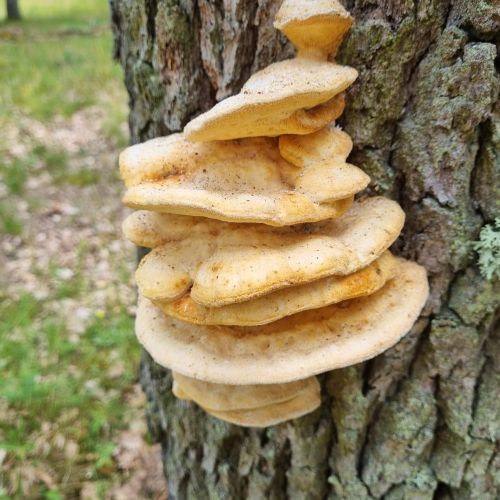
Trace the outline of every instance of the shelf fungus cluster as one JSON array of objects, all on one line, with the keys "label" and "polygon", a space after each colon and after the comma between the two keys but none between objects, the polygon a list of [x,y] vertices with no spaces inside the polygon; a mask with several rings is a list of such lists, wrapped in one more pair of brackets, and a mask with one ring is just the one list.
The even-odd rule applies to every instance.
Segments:
[{"label": "shelf fungus cluster", "polygon": [[424,268],[392,255],[388,249],[402,231],[405,215],[397,203],[380,196],[354,201],[355,195],[365,189],[370,179],[361,169],[346,162],[352,147],[351,138],[332,123],[344,110],[344,92],[358,76],[354,69],[331,61],[353,18],[336,0],[285,0],[274,23],[297,47],[297,57],[271,65],[251,77],[238,94],[223,101],[185,126],[184,132],[133,146],[121,153],[120,168],[126,187],[124,203],[136,210],[124,222],[124,233],[134,244],[152,249],[140,263],[136,275],[140,295],[136,321],[136,336],[156,362],[173,370],[173,393],[180,399],[194,401],[210,415],[244,426],[268,426],[310,413],[320,405],[320,388],[316,374],[368,360],[392,346],[412,327],[426,300],[429,289]]}]

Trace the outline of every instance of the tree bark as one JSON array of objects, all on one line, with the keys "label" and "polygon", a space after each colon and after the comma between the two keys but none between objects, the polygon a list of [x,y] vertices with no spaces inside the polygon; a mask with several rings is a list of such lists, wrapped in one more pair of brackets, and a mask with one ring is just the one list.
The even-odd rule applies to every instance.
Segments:
[{"label": "tree bark", "polygon": [[9,20],[20,20],[21,18],[20,10],[18,4],[18,0],[6,0],[7,18]]},{"label": "tree bark", "polygon": [[[349,92],[342,125],[356,144],[350,160],[365,170],[372,178],[371,191],[397,199],[407,213],[406,227],[394,250],[424,265],[430,274],[431,298],[416,326],[398,345],[372,361],[321,375],[323,407],[307,417],[263,430],[245,429],[220,422],[194,407],[171,396],[171,375],[144,354],[140,377],[148,398],[148,421],[154,439],[161,442],[171,498],[342,499],[385,498],[393,500],[414,498],[495,499],[500,492],[500,458],[496,444],[499,437],[500,394],[500,342],[499,311],[500,281],[487,281],[479,274],[472,246],[482,226],[500,215],[499,181],[500,109],[498,102],[499,82],[495,67],[499,34],[500,14],[496,0],[348,0],[344,3],[357,20],[339,52],[339,61],[357,68],[361,76]],[[116,59],[123,65],[130,102],[130,129],[133,143],[180,130],[186,122],[221,99],[237,92],[251,73],[269,63],[290,56],[293,50],[271,24],[280,0],[111,0]]]}]

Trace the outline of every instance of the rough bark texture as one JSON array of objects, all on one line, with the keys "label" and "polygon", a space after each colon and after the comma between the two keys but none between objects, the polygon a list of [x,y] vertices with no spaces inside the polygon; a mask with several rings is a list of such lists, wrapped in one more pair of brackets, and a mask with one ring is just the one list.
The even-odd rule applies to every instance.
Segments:
[{"label": "rough bark texture", "polygon": [[[499,36],[499,3],[495,0],[352,0],[344,2],[357,19],[342,48],[338,59],[359,69],[360,78],[350,91],[342,124],[356,144],[350,161],[364,168],[373,178],[371,190],[397,199],[407,212],[407,224],[395,251],[423,264],[429,272],[432,291],[428,306],[410,334],[391,350],[367,363],[322,375],[323,403],[321,409],[302,419],[260,431],[230,426],[206,415],[191,404],[178,401],[170,394],[171,376],[145,355],[140,376],[149,400],[148,415],[152,435],[163,444],[165,469],[172,498],[276,499],[367,498],[407,499],[412,498],[495,499],[500,492],[500,456],[495,446],[500,434],[500,366],[494,362],[500,357],[499,282],[488,282],[479,275],[471,246],[483,225],[500,215],[498,148],[500,144],[499,82],[495,66]],[[272,28],[272,19],[280,0],[111,0],[116,56],[123,66],[130,99],[130,127],[133,143],[177,131],[191,118],[237,90],[253,71],[293,53],[285,39]]]}]

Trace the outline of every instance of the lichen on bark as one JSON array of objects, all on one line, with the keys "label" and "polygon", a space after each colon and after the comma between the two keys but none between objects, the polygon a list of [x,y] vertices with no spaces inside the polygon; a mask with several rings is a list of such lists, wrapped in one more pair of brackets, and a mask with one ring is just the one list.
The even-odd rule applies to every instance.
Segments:
[{"label": "lichen on bark", "polygon": [[[171,375],[144,354],[140,376],[148,398],[148,421],[154,439],[161,442],[171,498],[303,498],[366,499],[497,498],[500,491],[500,458],[497,447],[500,413],[499,323],[500,280],[486,280],[479,274],[472,246],[482,226],[499,216],[500,144],[499,78],[494,66],[500,34],[498,2],[455,0],[348,0],[344,3],[357,19],[339,54],[340,61],[358,68],[361,77],[348,94],[347,109],[340,123],[355,141],[351,160],[372,176],[371,190],[396,198],[408,213],[405,229],[394,250],[427,267],[433,292],[421,319],[400,343],[372,361],[322,376],[323,402],[321,409],[301,419],[264,430],[238,428],[209,417],[189,403],[176,400],[170,393]],[[189,119],[212,106],[216,101],[237,92],[251,72],[293,53],[289,43],[272,28],[272,19],[280,0],[110,0],[117,60],[122,64],[130,100],[131,141],[136,142],[180,130]]]}]

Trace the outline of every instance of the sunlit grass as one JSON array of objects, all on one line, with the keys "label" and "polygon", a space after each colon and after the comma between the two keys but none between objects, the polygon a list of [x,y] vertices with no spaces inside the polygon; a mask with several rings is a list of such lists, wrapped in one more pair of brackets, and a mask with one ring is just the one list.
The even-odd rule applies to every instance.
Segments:
[{"label": "sunlit grass", "polygon": [[[0,94],[0,114],[7,114],[13,108],[41,120],[47,120],[57,115],[68,117],[78,110],[90,105],[99,104],[102,97],[107,91],[112,92],[121,79],[121,70],[111,62],[111,37],[109,33],[88,37],[66,37],[62,40],[46,40],[35,43],[28,41],[0,42],[0,86],[2,90]],[[123,111],[119,115],[120,120],[124,118]],[[123,106],[117,106],[118,110],[123,110]]]},{"label": "sunlit grass", "polygon": [[[117,130],[117,123],[123,122],[126,110],[123,90],[121,69],[111,61],[112,40],[109,25],[108,1],[104,0],[20,0],[23,21],[14,23],[0,22],[0,112],[0,116],[7,116],[14,109],[41,120],[48,120],[57,115],[68,117],[78,110],[93,104],[101,104],[104,94],[115,94],[119,88],[119,98],[105,103],[109,108],[111,122],[108,126],[110,130]],[[5,3],[0,1],[0,20],[5,18]]]},{"label": "sunlit grass", "polygon": [[[19,0],[20,11],[23,18],[22,23],[16,23],[21,29],[25,29],[41,31],[49,31],[75,29],[90,29],[97,26],[107,25],[109,22],[109,9],[107,0]],[[4,1],[0,3],[0,19],[4,22],[6,15],[6,7]]]}]

